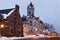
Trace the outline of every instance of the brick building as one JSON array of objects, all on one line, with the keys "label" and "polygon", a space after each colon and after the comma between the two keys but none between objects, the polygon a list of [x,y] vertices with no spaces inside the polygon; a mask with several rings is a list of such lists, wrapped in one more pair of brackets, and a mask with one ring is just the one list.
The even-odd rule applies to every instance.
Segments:
[{"label": "brick building", "polygon": [[15,8],[8,9],[2,10],[0,10],[0,17],[1,15],[0,20],[0,34],[3,36],[23,36],[23,25],[21,17],[19,11],[19,6],[17,5],[16,4]]}]

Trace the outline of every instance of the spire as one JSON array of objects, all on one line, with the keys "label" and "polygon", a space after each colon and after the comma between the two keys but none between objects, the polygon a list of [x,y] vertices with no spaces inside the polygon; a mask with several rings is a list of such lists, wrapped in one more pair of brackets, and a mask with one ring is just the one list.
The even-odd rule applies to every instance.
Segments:
[{"label": "spire", "polygon": [[30,1],[30,6],[33,7],[32,1],[31,3]]}]

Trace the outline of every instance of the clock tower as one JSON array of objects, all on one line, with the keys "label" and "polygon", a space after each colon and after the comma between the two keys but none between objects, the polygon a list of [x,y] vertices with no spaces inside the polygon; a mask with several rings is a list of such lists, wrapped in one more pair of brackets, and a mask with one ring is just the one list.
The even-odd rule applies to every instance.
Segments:
[{"label": "clock tower", "polygon": [[34,6],[31,2],[27,7],[27,16],[32,17],[34,17]]}]

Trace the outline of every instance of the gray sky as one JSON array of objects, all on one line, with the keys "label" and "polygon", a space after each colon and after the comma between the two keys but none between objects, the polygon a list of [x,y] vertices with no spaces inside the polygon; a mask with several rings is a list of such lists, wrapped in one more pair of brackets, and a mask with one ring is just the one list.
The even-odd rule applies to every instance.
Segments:
[{"label": "gray sky", "polygon": [[17,3],[20,7],[20,11],[21,15],[27,15],[27,6],[31,1],[34,5],[35,9],[35,16],[41,17],[40,18],[42,21],[43,19],[43,22],[49,23],[54,25],[56,29],[57,32],[60,32],[59,30],[60,28],[60,17],[59,19],[60,15],[60,0],[0,0],[0,11],[1,9],[14,8]]}]

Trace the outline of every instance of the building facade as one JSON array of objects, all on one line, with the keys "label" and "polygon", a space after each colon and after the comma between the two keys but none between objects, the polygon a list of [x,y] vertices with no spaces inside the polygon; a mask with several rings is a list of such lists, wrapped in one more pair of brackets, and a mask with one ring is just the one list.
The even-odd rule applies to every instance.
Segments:
[{"label": "building facade", "polygon": [[[37,17],[34,15],[34,11],[35,9],[34,9],[34,5],[31,3],[27,6],[27,16],[23,15],[22,18],[19,12],[19,5],[16,5],[15,8],[11,8],[11,9],[0,10],[0,34],[1,36],[8,36],[11,37],[11,36],[19,36],[20,37],[21,36],[22,37],[22,36],[37,36],[37,35],[40,36],[42,34],[44,35],[44,34],[47,34],[48,33],[48,35],[56,35],[56,34],[54,34],[55,32],[54,33],[53,32],[49,32],[49,33],[48,32],[46,32],[46,30],[44,26],[45,26],[44,23],[42,22],[42,20],[39,19],[39,17]],[[48,30],[47,30],[48,31]],[[51,33],[51,34],[50,33]]]},{"label": "building facade", "polygon": [[[32,35],[37,35],[42,33],[43,27],[43,22],[38,18],[40,17],[36,17],[34,14],[34,9],[35,11],[34,6],[31,2],[27,7],[27,16],[23,15],[22,19],[24,23],[23,25],[23,29],[25,30],[26,27],[26,31],[24,31],[22,32],[28,35],[27,36],[29,35],[27,34]],[[29,25],[27,26],[24,25]]]},{"label": "building facade", "polygon": [[[2,15],[0,18],[1,19],[3,20],[0,20],[1,21],[0,28],[1,26],[0,30],[0,34],[3,36],[23,36],[23,24],[19,11],[19,6],[17,5],[16,4],[15,8],[11,9],[1,10],[0,12],[1,14],[0,15]],[[1,11],[2,11],[2,12],[1,13]],[[8,12],[10,13],[7,13]],[[3,16],[3,17],[2,18],[2,16]],[[5,17],[4,18],[4,16],[5,16]]]}]

